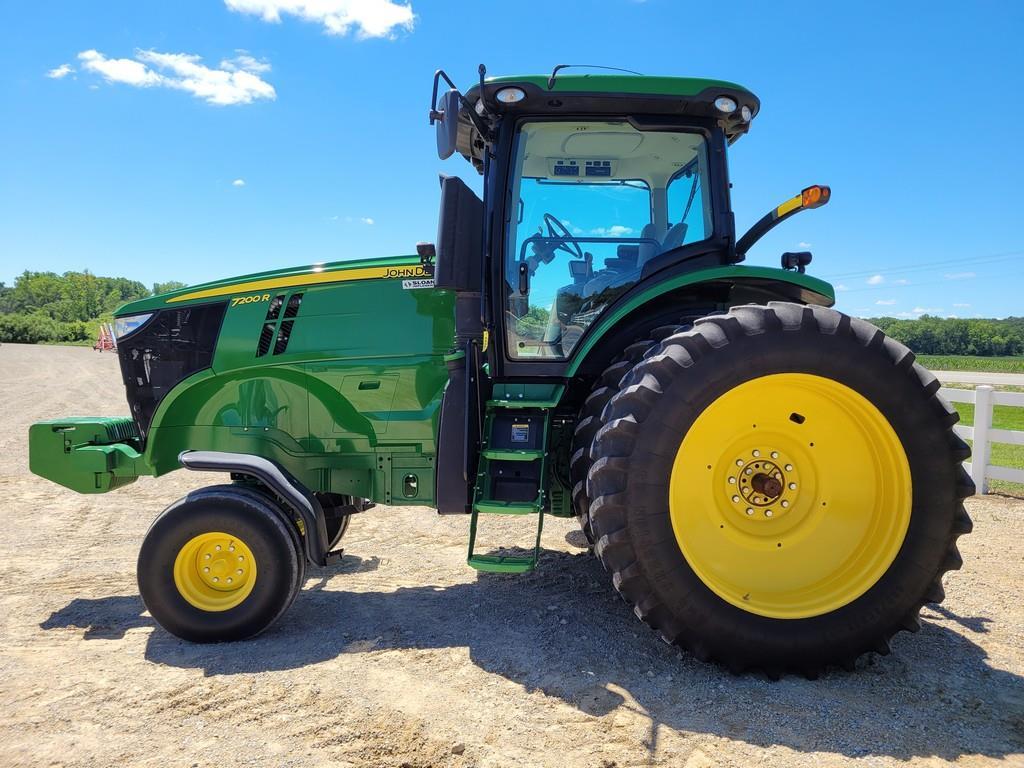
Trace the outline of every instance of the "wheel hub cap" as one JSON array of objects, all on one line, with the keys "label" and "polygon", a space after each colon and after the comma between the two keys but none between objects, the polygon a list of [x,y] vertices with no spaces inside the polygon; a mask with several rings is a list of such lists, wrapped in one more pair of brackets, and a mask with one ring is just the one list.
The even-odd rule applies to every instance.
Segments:
[{"label": "wheel hub cap", "polygon": [[207,611],[224,611],[241,604],[251,592],[256,579],[256,561],[250,549],[241,539],[222,532],[209,532],[195,536],[180,549],[174,562],[174,582],[181,596],[194,607]]}]

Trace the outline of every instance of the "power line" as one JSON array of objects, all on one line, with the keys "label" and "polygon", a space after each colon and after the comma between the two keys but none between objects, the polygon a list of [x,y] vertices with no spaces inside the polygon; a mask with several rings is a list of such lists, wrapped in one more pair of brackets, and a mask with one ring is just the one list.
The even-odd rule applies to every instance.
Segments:
[{"label": "power line", "polygon": [[913,263],[904,266],[890,264],[880,267],[828,275],[828,279],[863,277],[885,272],[894,273],[903,273],[930,270],[939,267],[967,264],[977,265],[994,263],[1015,258],[1024,255],[1024,250],[1016,250],[979,257],[960,257],[952,259]]},{"label": "power line", "polygon": [[875,290],[885,290],[921,287],[925,286],[955,283],[961,285],[970,285],[977,282],[992,280],[1000,280],[1004,281],[1010,278],[1024,277],[1024,272],[992,275],[961,280],[951,279],[934,280],[915,283],[887,283],[856,288],[851,288],[838,292],[839,295]]}]

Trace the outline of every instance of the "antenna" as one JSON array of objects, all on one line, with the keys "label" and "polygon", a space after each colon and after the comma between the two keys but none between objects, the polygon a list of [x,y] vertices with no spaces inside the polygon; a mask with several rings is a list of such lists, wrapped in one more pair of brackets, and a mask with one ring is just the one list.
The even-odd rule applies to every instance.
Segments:
[{"label": "antenna", "polygon": [[605,70],[621,72],[636,75],[642,76],[642,73],[622,68],[601,65],[579,64],[560,64],[555,66],[548,80],[547,86],[549,91],[553,89],[557,74],[560,70],[568,68],[588,68]]}]

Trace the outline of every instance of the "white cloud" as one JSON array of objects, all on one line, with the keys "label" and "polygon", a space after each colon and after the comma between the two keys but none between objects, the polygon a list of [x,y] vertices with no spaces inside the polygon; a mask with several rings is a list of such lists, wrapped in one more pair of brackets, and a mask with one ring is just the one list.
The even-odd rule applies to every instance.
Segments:
[{"label": "white cloud", "polygon": [[624,237],[630,235],[634,230],[632,228],[621,225],[613,225],[609,227],[598,227],[590,230],[590,235],[601,237]]},{"label": "white cloud", "polygon": [[846,291],[850,290],[848,286],[844,284],[838,284],[834,286],[836,291]]},{"label": "white cloud", "polygon": [[375,222],[374,218],[368,217],[361,217],[360,220],[363,224],[369,225],[373,225]]},{"label": "white cloud", "polygon": [[140,87],[148,87],[164,84],[164,77],[148,68],[144,63],[130,59],[110,59],[95,50],[87,50],[78,54],[78,58],[82,63],[84,69],[101,75],[109,82],[117,82]]},{"label": "white cloud", "polygon": [[265,22],[280,23],[282,15],[292,15],[303,20],[320,24],[328,34],[343,36],[354,30],[357,39],[384,38],[393,39],[397,30],[411,31],[416,17],[410,4],[395,3],[390,0],[225,0],[226,6],[232,11],[260,16]]},{"label": "white cloud", "polygon": [[804,242],[802,241],[798,243],[798,247],[805,248],[811,248],[812,244],[808,242]]},{"label": "white cloud", "polygon": [[[222,62],[220,70],[206,67],[198,55],[179,53],[162,53],[150,50],[136,50],[134,59],[112,59],[95,50],[88,50],[77,55],[84,69],[101,75],[107,82],[128,84],[137,87],[164,87],[188,92],[210,104],[221,105],[249,104],[258,99],[276,99],[274,87],[258,76],[270,66],[246,55]],[[227,63],[231,68],[223,68]]]},{"label": "white cloud", "polygon": [[877,274],[870,277],[866,281],[868,285],[879,285],[885,282],[885,279],[881,274]]},{"label": "white cloud", "polygon": [[942,308],[929,308],[915,307],[911,312],[916,315],[927,314],[933,314],[931,315],[942,313]]},{"label": "white cloud", "polygon": [[955,303],[952,305],[956,308],[970,308],[972,304],[968,303]]},{"label": "white cloud", "polygon": [[45,76],[52,79],[60,79],[75,71],[69,64],[65,63],[57,67],[48,71]]},{"label": "white cloud", "polygon": [[246,183],[244,179],[239,178],[232,181],[231,184],[236,187],[244,187]]},{"label": "white cloud", "polygon": [[881,306],[891,306],[896,304],[898,302],[894,299],[880,299],[875,302],[876,305]]},{"label": "white cloud", "polygon": [[977,273],[970,271],[965,272],[947,273],[944,276],[946,280],[957,280],[970,279],[975,277]]},{"label": "white cloud", "polygon": [[902,279],[897,279],[893,281],[892,281],[894,285],[908,285],[910,280],[901,278]]},{"label": "white cloud", "polygon": [[236,56],[230,59],[223,59],[220,63],[220,68],[229,71],[244,71],[256,74],[268,73],[271,69],[271,64],[265,59],[257,59],[252,56],[245,49],[236,49]]}]

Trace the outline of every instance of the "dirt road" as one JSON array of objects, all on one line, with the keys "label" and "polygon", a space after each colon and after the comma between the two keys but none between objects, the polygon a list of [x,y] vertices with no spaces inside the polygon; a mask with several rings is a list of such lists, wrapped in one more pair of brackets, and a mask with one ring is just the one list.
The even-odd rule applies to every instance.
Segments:
[{"label": "dirt road", "polygon": [[751,766],[1024,765],[1024,542],[1024,502],[995,497],[969,501],[976,532],[961,540],[965,569],[946,578],[947,602],[924,610],[922,632],[897,636],[892,656],[863,658],[854,674],[835,670],[817,681],[734,677],[663,644],[618,600],[599,564],[576,546],[575,522],[546,521],[542,568],[525,577],[479,575],[464,566],[467,520],[438,517],[429,510],[376,508],[352,522],[343,566],[313,572],[291,611],[267,633],[247,643],[217,646],[187,645],[155,627],[138,598],[133,568],[146,526],[163,506],[210,478],[180,472],[102,496],[79,496],[28,475],[25,436],[29,422],[57,415],[116,415],[126,413],[115,357],[85,349],[0,345],[0,490],[3,500],[0,577],[0,766],[556,766],[560,768],[655,766]]}]

